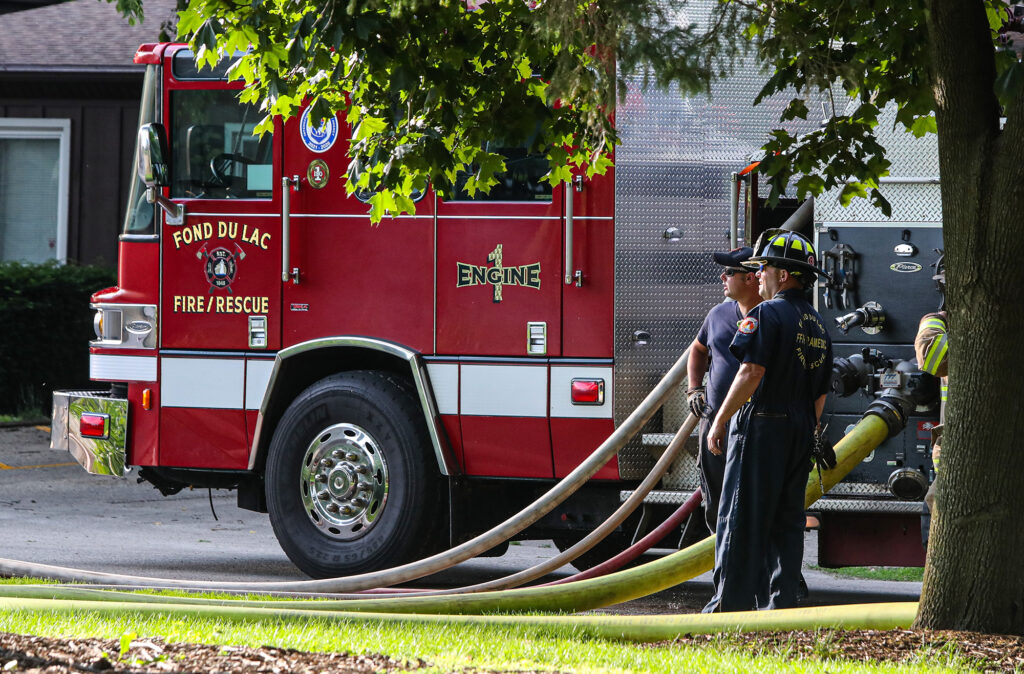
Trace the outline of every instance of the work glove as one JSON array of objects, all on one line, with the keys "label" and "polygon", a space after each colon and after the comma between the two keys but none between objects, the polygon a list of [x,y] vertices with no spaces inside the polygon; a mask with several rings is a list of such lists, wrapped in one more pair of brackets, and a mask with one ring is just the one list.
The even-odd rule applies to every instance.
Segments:
[{"label": "work glove", "polygon": [[828,470],[834,468],[837,463],[837,458],[834,450],[826,436],[827,424],[824,428],[816,427],[813,435],[812,456],[819,480],[819,487],[823,496],[824,492],[822,474],[822,470]]},{"label": "work glove", "polygon": [[833,469],[837,463],[837,458],[833,447],[826,437],[827,424],[824,428],[819,427],[815,429],[812,453],[816,464],[821,468],[828,469]]},{"label": "work glove", "polygon": [[687,404],[692,414],[698,418],[707,418],[710,414],[710,410],[706,396],[706,387],[702,386],[693,388],[687,390]]}]

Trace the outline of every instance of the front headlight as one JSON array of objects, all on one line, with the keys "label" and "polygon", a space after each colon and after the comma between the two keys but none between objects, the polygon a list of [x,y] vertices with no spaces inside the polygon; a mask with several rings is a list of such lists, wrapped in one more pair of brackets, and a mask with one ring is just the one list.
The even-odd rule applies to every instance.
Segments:
[{"label": "front headlight", "polygon": [[94,319],[94,329],[97,338],[90,344],[106,348],[135,348],[150,349],[156,347],[157,324],[157,313],[155,305],[92,305],[96,312]]},{"label": "front headlight", "polygon": [[115,346],[123,340],[122,335],[122,313],[120,309],[114,308],[107,306],[98,306],[94,305],[97,309],[96,317],[94,320],[94,328],[96,332],[98,341],[106,343],[103,345]]}]

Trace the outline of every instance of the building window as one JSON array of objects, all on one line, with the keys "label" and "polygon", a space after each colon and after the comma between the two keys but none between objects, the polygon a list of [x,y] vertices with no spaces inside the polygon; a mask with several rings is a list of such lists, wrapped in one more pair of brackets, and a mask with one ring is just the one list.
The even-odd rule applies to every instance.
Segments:
[{"label": "building window", "polygon": [[38,263],[52,260],[66,262],[68,208],[70,119],[0,118],[0,260]]}]

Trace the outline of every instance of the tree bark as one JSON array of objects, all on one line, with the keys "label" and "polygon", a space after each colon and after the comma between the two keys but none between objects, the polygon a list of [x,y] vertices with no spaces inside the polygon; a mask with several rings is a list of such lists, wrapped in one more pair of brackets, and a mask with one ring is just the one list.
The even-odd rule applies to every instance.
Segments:
[{"label": "tree bark", "polygon": [[1024,444],[1021,440],[1021,410],[1024,405],[1024,375],[1021,371],[1021,307],[1024,288],[1024,101],[1019,94],[1001,130],[998,103],[994,95],[995,65],[992,39],[982,0],[929,0],[928,35],[932,51],[944,226],[950,337],[949,397],[929,549],[916,627],[1024,635],[1024,524]]}]

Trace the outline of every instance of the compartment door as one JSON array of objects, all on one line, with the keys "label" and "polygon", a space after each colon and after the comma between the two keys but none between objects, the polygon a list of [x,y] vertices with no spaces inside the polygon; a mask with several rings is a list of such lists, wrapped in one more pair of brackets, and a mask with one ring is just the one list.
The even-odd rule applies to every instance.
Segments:
[{"label": "compartment door", "polygon": [[468,198],[437,203],[436,353],[460,357],[460,418],[466,474],[527,477],[553,477],[549,419],[547,359],[562,355],[562,305],[564,189],[553,190],[539,179],[547,172],[546,161],[507,150],[509,172],[488,196],[475,200]]}]

